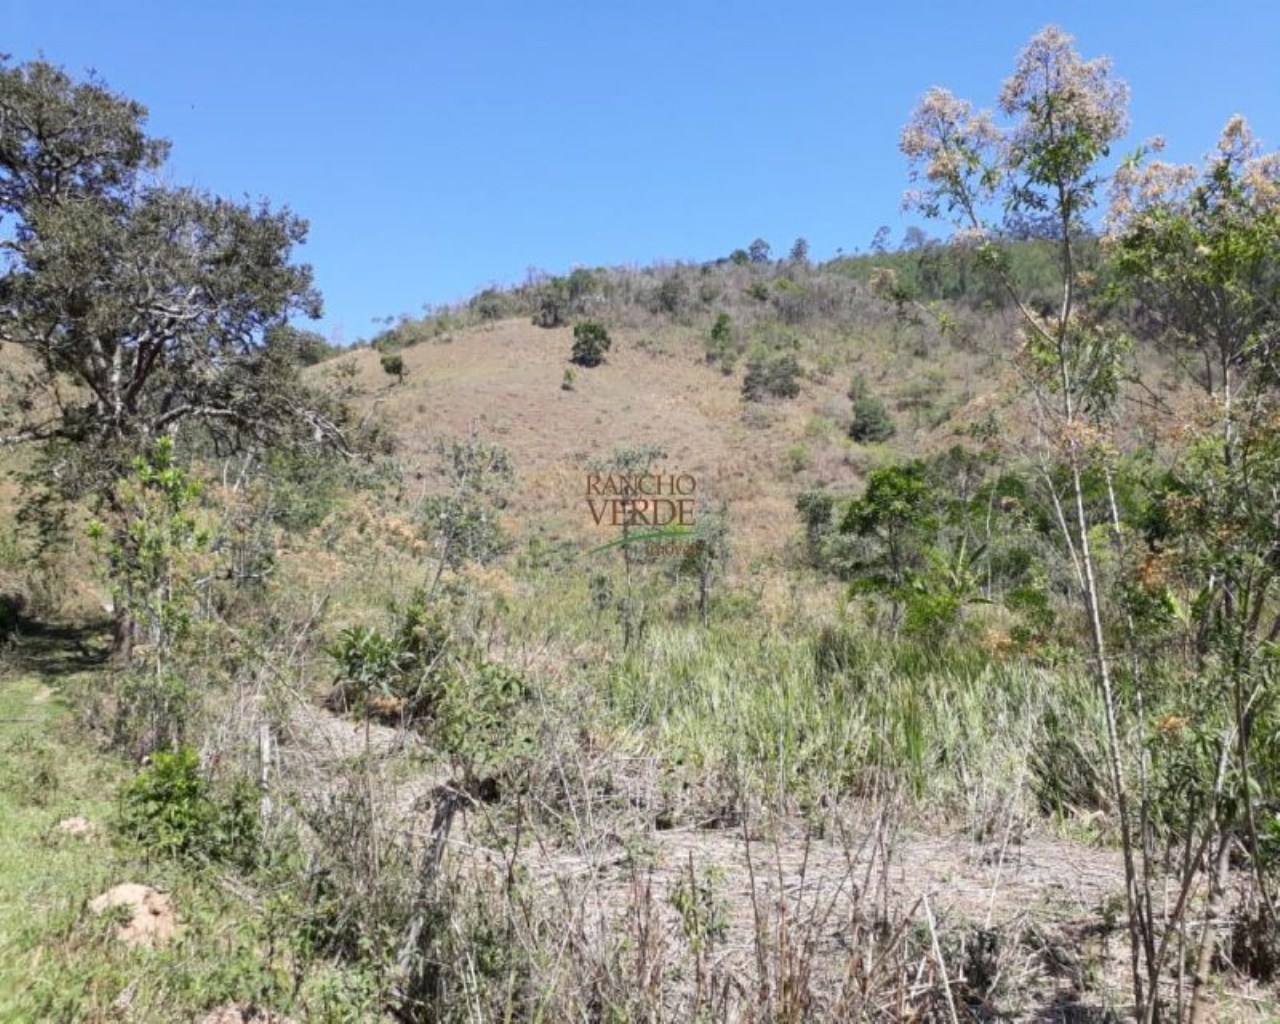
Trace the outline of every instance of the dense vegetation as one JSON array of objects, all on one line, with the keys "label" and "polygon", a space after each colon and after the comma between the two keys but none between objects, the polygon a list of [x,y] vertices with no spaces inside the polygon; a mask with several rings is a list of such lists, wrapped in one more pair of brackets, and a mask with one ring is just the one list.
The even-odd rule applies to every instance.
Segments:
[{"label": "dense vegetation", "polygon": [[[96,574],[114,609],[116,661],[65,673],[61,689],[78,730],[55,741],[111,767],[112,867],[161,874],[217,927],[192,930],[154,982],[100,933],[84,939],[82,894],[45,933],[26,921],[15,949],[36,977],[0,995],[24,1019],[101,1019],[116,1007],[153,1021],[231,1001],[317,1020],[985,1019],[983,1014],[1124,1013],[1142,1021],[1203,1020],[1228,984],[1271,983],[1280,971],[1276,886],[1280,854],[1280,390],[1280,165],[1234,117],[1203,168],[1171,167],[1143,151],[1113,167],[1111,150],[1127,132],[1127,92],[1105,61],[1083,61],[1060,30],[1045,29],[1019,58],[993,115],[937,88],[927,93],[902,134],[917,210],[955,232],[941,242],[914,228],[899,246],[814,266],[802,238],[778,261],[762,238],[714,263],[548,274],[388,328],[373,340],[376,393],[360,392],[358,353],[334,357],[286,318],[318,308],[308,269],[290,261],[304,226],[290,215],[163,187],[154,180],[168,144],[148,137],[141,106],[45,64],[0,65],[0,210],[9,224],[0,289],[4,416],[25,512],[0,539],[0,628],[9,632],[16,693],[63,638],[46,628],[71,580]],[[848,455],[847,487],[806,478],[812,453],[791,448],[781,485],[794,516],[767,560],[741,557],[731,503],[707,494],[677,556],[647,547],[635,517],[584,566],[576,539],[510,527],[521,465],[479,431],[438,441],[429,480],[399,464],[379,407],[415,385],[414,346],[467,342],[515,317],[541,335],[571,328],[561,401],[588,392],[637,337],[721,381],[757,438],[817,385],[838,380],[839,412],[809,421]],[[1060,934],[1024,913],[992,916],[1008,851],[1037,829],[1114,847],[1120,869],[1089,930]],[[911,827],[957,832],[998,865],[983,919],[938,919],[928,895],[902,906],[890,890]],[[39,801],[92,792],[48,750],[0,731],[16,781],[0,812],[30,830]],[[664,450],[637,443],[584,467],[600,478],[660,479]],[[76,856],[58,857],[73,889],[103,880]],[[874,369],[886,351],[917,361],[901,380]],[[662,844],[695,838],[671,873]],[[723,873],[745,858],[736,910]],[[1120,987],[1108,942],[1123,933]],[[805,886],[811,856],[833,874]]]}]

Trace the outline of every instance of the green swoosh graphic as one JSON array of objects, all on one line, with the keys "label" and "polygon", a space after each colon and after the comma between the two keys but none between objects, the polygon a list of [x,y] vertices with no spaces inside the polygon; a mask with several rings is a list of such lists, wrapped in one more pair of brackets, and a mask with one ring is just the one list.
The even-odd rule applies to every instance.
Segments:
[{"label": "green swoosh graphic", "polygon": [[626,545],[646,540],[685,537],[693,534],[693,529],[686,527],[670,527],[645,532],[631,534],[591,549],[587,554],[593,554],[619,546]]}]

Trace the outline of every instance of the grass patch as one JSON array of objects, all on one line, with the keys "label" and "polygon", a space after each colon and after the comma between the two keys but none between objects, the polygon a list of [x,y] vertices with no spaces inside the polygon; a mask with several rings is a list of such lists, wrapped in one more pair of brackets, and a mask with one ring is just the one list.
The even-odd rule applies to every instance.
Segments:
[{"label": "grass patch", "polygon": [[[0,1021],[97,1021],[166,1022],[194,1019],[209,1009],[231,1003],[266,1006],[307,1020],[341,1022],[377,1020],[378,995],[368,978],[300,955],[292,930],[295,908],[275,905],[266,878],[240,879],[145,856],[140,849],[116,839],[112,825],[117,812],[117,794],[133,772],[125,762],[92,746],[77,729],[69,703],[37,675],[0,672]],[[93,896],[125,881],[149,885],[172,896],[180,926],[175,940],[161,949],[129,948],[113,938],[119,915],[94,916],[87,907]],[[93,828],[88,836],[69,835],[56,828],[61,819],[84,817]],[[104,679],[83,677],[66,683],[105,685]]]}]

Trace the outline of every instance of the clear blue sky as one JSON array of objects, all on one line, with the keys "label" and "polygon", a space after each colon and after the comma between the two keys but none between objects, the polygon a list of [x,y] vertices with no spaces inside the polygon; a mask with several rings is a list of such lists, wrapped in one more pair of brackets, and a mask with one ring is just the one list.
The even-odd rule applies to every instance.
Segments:
[{"label": "clear blue sky", "polygon": [[904,226],[897,211],[906,176],[897,133],[923,89],[939,83],[986,106],[1027,38],[1048,22],[1068,29],[1086,56],[1109,54],[1133,91],[1134,137],[1164,134],[1173,159],[1198,160],[1232,112],[1243,112],[1270,147],[1280,146],[1280,5],[1267,2],[878,2],[673,2],[310,2],[80,2],[0,0],[0,47],[20,61],[41,55],[76,72],[94,67],[110,85],[149,106],[153,132],[173,140],[172,179],[230,195],[266,196],[310,219],[310,241],[299,255],[313,265],[327,304],[321,330],[347,343],[374,333],[373,318],[465,298],[487,283],[515,283],[533,266],[560,273],[573,266],[716,258],[761,236],[781,255],[798,235],[809,238],[815,259],[866,247],[878,225]]}]

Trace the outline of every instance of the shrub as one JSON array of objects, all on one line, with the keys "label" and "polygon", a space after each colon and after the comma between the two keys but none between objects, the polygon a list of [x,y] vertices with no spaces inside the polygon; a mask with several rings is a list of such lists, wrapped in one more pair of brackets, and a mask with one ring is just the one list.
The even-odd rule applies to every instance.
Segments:
[{"label": "shrub", "polygon": [[896,427],[882,401],[874,396],[865,395],[854,400],[853,407],[853,418],[849,428],[849,437],[861,443],[875,443],[887,440],[896,434]]},{"label": "shrub", "polygon": [[749,401],[763,401],[766,397],[793,398],[800,394],[799,380],[800,368],[794,355],[786,354],[780,356],[757,358],[748,363],[742,389],[744,398]]},{"label": "shrub", "polygon": [[577,325],[574,330],[574,343],[570,360],[575,364],[586,367],[597,367],[604,359],[604,353],[608,351],[612,343],[607,331],[601,324],[591,321],[586,321]]},{"label": "shrub", "polygon": [[564,278],[552,277],[541,285],[535,298],[535,310],[532,320],[533,325],[549,329],[561,326],[565,321],[570,302],[567,282]]},{"label": "shrub", "polygon": [[254,785],[243,777],[220,794],[201,771],[198,756],[193,749],[185,747],[173,752],[161,752],[126,786],[122,794],[118,824],[122,833],[160,855],[253,866],[260,838]]},{"label": "shrub", "polygon": [[441,560],[454,568],[466,561],[489,562],[504,552],[509,545],[499,517],[516,478],[509,453],[500,445],[489,443],[473,434],[468,437],[439,445],[440,469],[448,490],[427,497],[422,504],[423,533],[438,545]]},{"label": "shrub", "polygon": [[835,505],[835,498],[827,492],[819,489],[802,492],[796,499],[795,506],[805,528],[806,547],[810,562],[817,563],[820,546],[823,540],[832,530]]},{"label": "shrub", "polygon": [[385,373],[391,376],[395,376],[401,382],[406,374],[406,367],[402,356],[398,354],[385,353],[380,356],[381,366]]},{"label": "shrub", "polygon": [[469,305],[471,309],[481,322],[490,322],[498,320],[511,314],[512,304],[510,300],[503,292],[496,288],[490,287],[482,291],[471,299]]},{"label": "shrub", "polygon": [[653,312],[673,316],[678,315],[686,304],[690,286],[677,270],[665,277],[655,290],[653,298]]},{"label": "shrub", "polygon": [[708,362],[718,364],[724,373],[730,373],[739,354],[741,343],[735,336],[734,326],[731,318],[726,312],[719,312],[713,324],[704,350]]},{"label": "shrub", "polygon": [[404,609],[392,609],[396,619],[393,631],[387,634],[371,627],[356,626],[343,630],[325,652],[337,663],[336,683],[327,700],[332,708],[406,720],[424,717],[433,712],[441,694],[447,669],[451,633],[441,615],[429,606],[420,593]]}]

